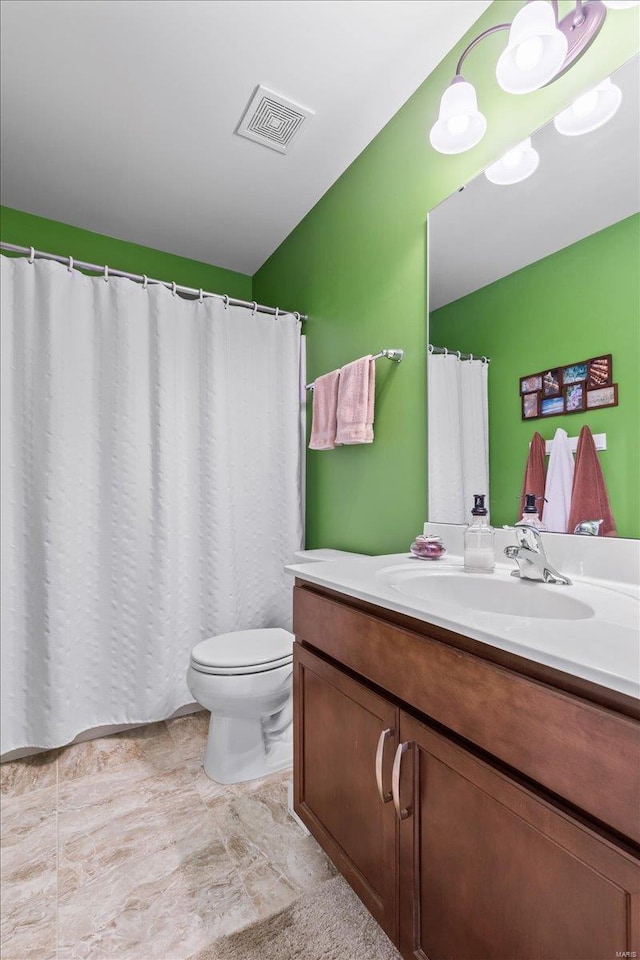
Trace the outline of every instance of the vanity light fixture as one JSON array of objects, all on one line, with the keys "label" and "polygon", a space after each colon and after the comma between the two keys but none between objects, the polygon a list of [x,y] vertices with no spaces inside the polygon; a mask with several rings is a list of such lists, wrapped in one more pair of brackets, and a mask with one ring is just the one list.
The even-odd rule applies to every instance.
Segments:
[{"label": "vanity light fixture", "polygon": [[490,182],[499,185],[509,185],[523,181],[533,174],[538,167],[540,158],[538,153],[532,146],[530,137],[510,150],[500,159],[485,170],[485,175]]},{"label": "vanity light fixture", "polygon": [[[554,81],[567,71],[588,49],[599,33],[607,15],[607,8],[618,10],[638,5],[640,0],[576,0],[574,9],[560,20],[558,14],[558,0],[529,0],[510,23],[504,23],[488,28],[469,43],[459,58],[452,82],[442,96],[438,120],[430,131],[430,142],[436,151],[446,154],[461,153],[475,146],[482,138],[486,130],[486,119],[478,109],[475,88],[461,75],[462,65],[469,54],[484,38],[501,31],[509,31],[508,44],[497,62],[496,75],[499,84],[505,91],[519,95],[534,91]],[[604,113],[604,103],[611,101],[609,93],[598,97]],[[594,129],[606,121],[607,117],[587,129]],[[578,108],[586,110],[593,97]]]},{"label": "vanity light fixture", "polygon": [[577,98],[570,106],[554,118],[554,126],[559,133],[568,136],[578,136],[596,130],[612,118],[619,108],[622,98],[622,93],[619,87],[612,82],[611,78],[607,78],[598,86]]}]

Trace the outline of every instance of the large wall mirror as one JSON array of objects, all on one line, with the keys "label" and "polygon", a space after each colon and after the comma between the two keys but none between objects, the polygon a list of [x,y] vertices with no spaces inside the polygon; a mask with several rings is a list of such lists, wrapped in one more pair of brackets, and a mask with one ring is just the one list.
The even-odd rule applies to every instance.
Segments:
[{"label": "large wall mirror", "polygon": [[[585,423],[606,447],[599,454],[619,537],[640,537],[640,263],[640,71],[637,57],[622,66],[610,79],[623,93],[617,113],[601,127],[581,136],[562,135],[552,122],[532,134],[531,145],[540,158],[536,170],[524,180],[506,185],[490,181],[486,172],[447,199],[429,214],[429,342],[446,361],[429,373],[429,520],[452,523],[467,522],[473,493],[488,492],[492,522],[496,527],[518,521],[525,464],[534,431],[550,442],[559,426],[575,439]],[[507,178],[523,156],[511,156],[497,179]],[[467,364],[464,381],[455,385],[456,365]],[[586,360],[597,361],[589,367],[589,383],[583,365]],[[488,453],[482,435],[488,428]],[[535,166],[535,155],[523,159]],[[467,410],[461,419],[460,404]]]}]

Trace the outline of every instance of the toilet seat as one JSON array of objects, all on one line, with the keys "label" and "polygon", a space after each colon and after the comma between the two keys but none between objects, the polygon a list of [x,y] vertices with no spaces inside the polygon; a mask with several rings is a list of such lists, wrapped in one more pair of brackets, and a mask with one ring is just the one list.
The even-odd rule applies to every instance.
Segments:
[{"label": "toilet seat", "polygon": [[253,630],[237,631],[209,638],[194,646],[191,657],[191,666],[198,672],[216,675],[239,675],[264,672],[276,669],[292,662],[294,635],[280,628],[263,628]]},{"label": "toilet seat", "polygon": [[269,663],[256,664],[225,668],[223,667],[202,664],[192,659],[191,664],[192,669],[197,672],[209,675],[222,676],[238,676],[263,673],[272,671],[291,664],[293,659],[292,655]]}]

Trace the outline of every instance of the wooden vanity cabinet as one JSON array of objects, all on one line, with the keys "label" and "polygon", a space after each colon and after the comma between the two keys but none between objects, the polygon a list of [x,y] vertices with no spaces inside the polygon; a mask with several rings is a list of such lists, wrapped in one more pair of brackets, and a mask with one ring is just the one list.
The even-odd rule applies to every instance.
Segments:
[{"label": "wooden vanity cabinet", "polygon": [[295,810],[390,938],[398,943],[398,823],[391,799],[391,765],[397,744],[399,712],[392,704],[301,646],[294,644],[294,786]]},{"label": "wooden vanity cabinet", "polygon": [[[299,586],[294,607],[294,747],[294,808],[407,960],[603,960],[640,953],[640,864],[631,841],[602,822],[610,809],[616,822],[632,824],[640,815],[637,792],[632,811],[590,797],[584,804],[600,815],[592,820],[496,758],[450,731],[429,714],[429,702],[408,703],[361,674],[354,673],[353,662],[360,662],[364,671],[367,626],[376,633],[370,612],[344,602],[346,631],[342,631],[339,599]],[[403,657],[403,631],[388,623],[379,655]],[[602,794],[618,789],[623,799],[632,795],[640,754],[626,771],[626,781],[599,784]],[[594,749],[621,750],[629,760],[629,744],[594,742]],[[639,725],[622,716],[622,739]],[[595,721],[587,703],[585,730]],[[412,689],[412,677],[406,674],[404,689]],[[479,738],[487,726],[478,717]]]},{"label": "wooden vanity cabinet", "polygon": [[640,910],[637,863],[613,845],[522,786],[408,715],[401,713],[400,732],[402,740],[410,744],[402,764],[407,764],[401,782],[401,800],[412,808],[400,825],[402,865],[400,946],[403,956],[436,960],[602,960],[637,947]]}]

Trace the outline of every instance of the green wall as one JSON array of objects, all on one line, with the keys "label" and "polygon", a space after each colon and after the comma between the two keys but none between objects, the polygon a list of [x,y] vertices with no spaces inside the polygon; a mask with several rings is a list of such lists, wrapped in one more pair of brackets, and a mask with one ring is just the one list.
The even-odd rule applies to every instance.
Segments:
[{"label": "green wall", "polygon": [[52,253],[72,256],[78,260],[102,265],[132,273],[145,274],[151,277],[224,294],[240,299],[252,301],[252,278],[243,274],[99,234],[66,224],[50,220],[6,207],[0,207],[0,240],[18,245],[29,246]]},{"label": "green wall", "polygon": [[[491,357],[489,381],[491,512],[495,526],[515,522],[529,442],[535,429],[550,440],[559,426],[571,436],[577,436],[584,423],[595,433],[607,433],[607,450],[599,454],[619,535],[640,538],[640,445],[638,441],[640,402],[640,216],[636,214],[433,312],[430,317],[430,341],[448,348]],[[613,355],[614,382],[619,383],[619,406],[522,422],[519,389],[520,376],[609,353]]]},{"label": "green wall", "polygon": [[[476,148],[460,156],[443,156],[431,150],[427,134],[438,113],[439,98],[453,76],[457,57],[472,37],[486,27],[513,17],[522,4],[510,0],[493,4],[469,32],[273,254],[254,277],[254,296],[263,302],[285,302],[310,315],[307,323],[309,379],[367,353],[388,347],[403,347],[407,357],[401,365],[378,360],[375,441],[371,446],[342,447],[330,452],[309,451],[307,462],[307,546],[328,546],[371,553],[397,552],[406,549],[426,518],[426,216],[429,210],[484,169],[488,163],[550,119],[586,87],[604,78],[638,51],[638,9],[611,13],[596,43],[570,72],[551,86],[524,97],[507,95],[496,85],[494,67],[507,35],[495,34],[472,52],[465,65],[465,77],[476,85],[480,107],[488,119],[488,134]],[[567,12],[574,4],[564,2],[560,11]]]}]

